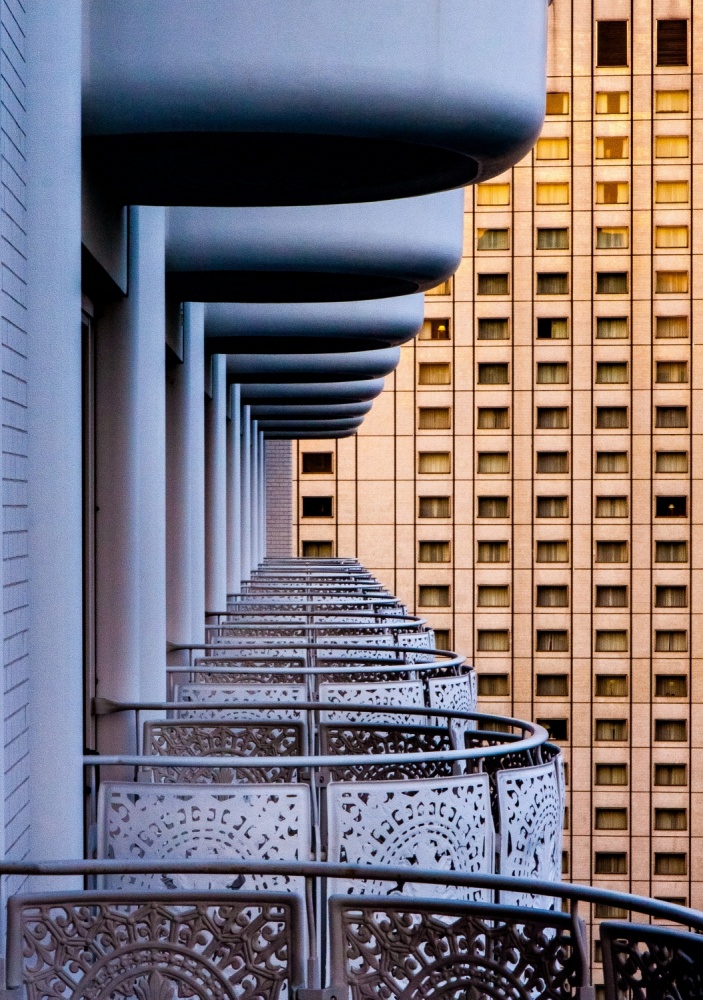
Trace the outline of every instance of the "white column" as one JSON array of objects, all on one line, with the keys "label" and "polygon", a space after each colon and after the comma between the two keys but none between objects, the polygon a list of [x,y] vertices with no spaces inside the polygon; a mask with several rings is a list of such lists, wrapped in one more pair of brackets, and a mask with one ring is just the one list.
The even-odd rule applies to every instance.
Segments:
[{"label": "white column", "polygon": [[241,467],[242,471],[241,486],[242,555],[241,560],[242,580],[248,580],[251,575],[251,534],[252,526],[251,483],[251,433],[252,429],[251,408],[248,404],[242,408],[242,424]]},{"label": "white column", "polygon": [[[194,643],[204,641],[205,605],[205,441],[204,418],[204,305],[200,303],[186,303],[183,308],[183,363],[175,366],[167,384],[166,407],[167,417],[166,438],[167,484],[166,501],[167,535],[166,563],[167,569],[167,637],[171,643]],[[188,662],[187,653],[172,656],[172,662]]]},{"label": "white column", "polygon": [[[164,208],[134,207],[130,211],[129,293],[125,301],[106,311],[98,328],[96,390],[97,434],[97,670],[99,695],[114,699],[163,700],[165,696],[166,624],[165,479],[165,381]],[[114,739],[131,739],[131,728],[105,718],[101,727],[101,750],[116,749]]]},{"label": "white column", "polygon": [[265,469],[265,441],[263,432],[259,431],[259,516],[260,520],[259,525],[259,562],[262,562],[266,554],[266,492]]},{"label": "white column", "polygon": [[[27,146],[29,181],[27,193],[27,311],[18,326],[28,321],[28,391],[27,408],[29,455],[29,609],[31,613],[29,719],[31,857],[38,860],[82,857],[83,778],[82,767],[83,722],[82,489],[81,330],[80,72],[81,60],[81,0],[45,0],[28,6],[27,42],[28,70],[28,123]],[[72,888],[71,879],[54,881],[52,888]]]},{"label": "white column", "polygon": [[258,553],[259,549],[259,490],[258,467],[259,434],[258,432],[258,420],[252,420],[250,462],[251,460],[251,507],[250,556],[252,570],[256,569],[259,563]]},{"label": "white column", "polygon": [[226,355],[213,355],[212,360],[212,398],[206,402],[206,605],[206,611],[220,612],[226,609],[227,585],[227,479],[226,408],[227,400]]},{"label": "white column", "polygon": [[227,425],[227,495],[228,499],[227,528],[227,588],[228,594],[238,593],[241,586],[241,544],[242,534],[241,513],[242,509],[241,502],[241,387],[236,383],[230,387],[230,411],[231,417]]}]

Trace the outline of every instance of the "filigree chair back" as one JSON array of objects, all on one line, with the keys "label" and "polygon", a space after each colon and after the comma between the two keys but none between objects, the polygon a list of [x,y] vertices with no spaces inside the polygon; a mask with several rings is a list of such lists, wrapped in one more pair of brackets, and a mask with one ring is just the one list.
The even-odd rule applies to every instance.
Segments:
[{"label": "filigree chair back", "polygon": [[[415,680],[404,680],[368,684],[352,682],[342,683],[323,681],[319,683],[319,699],[321,703],[338,704],[345,706],[357,704],[384,707],[424,707],[424,695],[422,682]],[[329,709],[320,713],[320,722],[352,722],[396,723],[399,717],[392,712],[386,714],[377,712],[356,712],[346,707],[338,710]],[[406,718],[408,724],[421,725],[426,721],[422,715],[413,715]]]},{"label": "filigree chair back", "polygon": [[[373,755],[390,754],[429,753],[453,749],[448,728],[432,725],[348,723],[335,723],[324,723],[320,725],[320,749],[323,756],[340,756],[339,765],[323,769],[321,776],[322,781],[347,781],[398,780],[422,778],[447,777],[455,773],[452,762],[427,760],[414,762],[400,762],[392,764],[378,764],[373,762]],[[362,765],[345,764],[344,757],[350,755],[369,755],[369,762]]]},{"label": "filigree chair back", "polygon": [[692,1000],[703,997],[703,939],[700,935],[659,927],[615,921],[602,921],[600,927],[606,1000],[618,1000],[625,996],[635,1000]]},{"label": "filigree chair back", "polygon": [[[306,701],[306,689],[304,685],[284,684],[268,684],[254,685],[199,683],[187,683],[176,686],[175,701],[183,703],[183,707],[173,710],[177,718],[202,720],[211,719],[250,721],[269,719],[279,721],[304,720],[304,710],[276,708],[277,703]],[[207,709],[207,704],[232,703],[233,709]],[[246,708],[247,704],[266,703],[270,703],[270,708]]]}]

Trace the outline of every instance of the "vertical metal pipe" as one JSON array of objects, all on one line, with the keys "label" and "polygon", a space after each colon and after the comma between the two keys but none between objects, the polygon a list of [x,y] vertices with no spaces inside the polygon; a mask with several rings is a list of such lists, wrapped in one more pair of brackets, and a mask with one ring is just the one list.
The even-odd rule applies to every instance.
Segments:
[{"label": "vertical metal pipe", "polygon": [[222,611],[226,606],[227,584],[227,480],[226,419],[226,359],[224,355],[214,355],[212,359],[212,398],[206,402],[206,566],[206,611]]}]

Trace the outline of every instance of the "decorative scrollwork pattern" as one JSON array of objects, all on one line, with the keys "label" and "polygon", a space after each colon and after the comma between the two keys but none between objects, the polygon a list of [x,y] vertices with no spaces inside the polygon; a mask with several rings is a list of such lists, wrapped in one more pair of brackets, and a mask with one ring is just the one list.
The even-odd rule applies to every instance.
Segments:
[{"label": "decorative scrollwork pattern", "polygon": [[[276,703],[301,702],[306,700],[306,688],[302,685],[271,684],[257,685],[200,684],[188,683],[177,686],[174,700],[192,705],[192,708],[185,707],[176,709],[178,719],[195,719],[202,720],[213,719],[247,721],[270,719],[282,721],[282,711],[286,720],[303,719],[303,711],[276,708]],[[231,703],[235,706],[243,706],[254,703],[270,703],[272,708],[254,709],[245,707],[228,709],[206,709],[207,703]],[[200,704],[203,708],[195,708]]]},{"label": "decorative scrollwork pattern", "polygon": [[665,929],[608,921],[600,924],[600,931],[607,996],[612,998],[626,996],[634,1000],[658,998],[665,1000],[691,1000],[703,996],[703,939],[698,935]]},{"label": "decorative scrollwork pattern", "polygon": [[422,778],[447,777],[454,773],[451,761],[437,761],[401,762],[391,765],[374,764],[372,759],[365,765],[349,765],[344,763],[343,756],[362,755],[391,754],[428,753],[452,749],[447,729],[436,726],[381,726],[358,724],[321,724],[320,729],[320,739],[321,751],[324,756],[340,755],[340,765],[329,769],[329,780],[336,781],[398,780]]},{"label": "decorative scrollwork pattern", "polygon": [[[319,702],[350,706],[355,704],[366,705],[377,705],[381,707],[424,707],[424,693],[421,681],[393,681],[381,684],[343,683],[335,683],[324,681],[319,684]],[[345,708],[338,711],[328,710],[321,713],[321,722],[354,722],[397,723],[399,719],[398,715],[391,712],[381,713],[355,712]],[[421,716],[409,715],[402,720],[411,725],[421,725],[425,719]]]}]

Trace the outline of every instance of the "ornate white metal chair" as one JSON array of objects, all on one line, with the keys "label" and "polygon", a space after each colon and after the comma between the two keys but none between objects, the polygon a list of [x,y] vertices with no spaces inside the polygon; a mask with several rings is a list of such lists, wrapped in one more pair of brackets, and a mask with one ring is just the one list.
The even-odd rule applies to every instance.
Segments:
[{"label": "ornate white metal chair", "polygon": [[[291,684],[237,684],[188,683],[176,686],[174,700],[183,704],[173,711],[179,720],[190,719],[203,720],[210,719],[248,721],[268,719],[279,721],[292,720],[304,720],[305,712],[301,710],[276,708],[277,703],[305,702],[307,694],[305,685]],[[207,708],[208,704],[232,703],[233,708],[229,710]],[[247,708],[246,704],[270,703],[270,708]]]},{"label": "ornate white metal chair", "polygon": [[[403,680],[397,681],[362,683],[353,682],[343,683],[323,681],[318,685],[320,703],[337,704],[346,706],[359,705],[370,705],[382,707],[424,707],[424,694],[421,680]],[[388,722],[397,722],[397,716],[390,712],[386,716],[377,712],[372,714],[356,711],[346,707],[338,710],[330,709],[321,712],[320,722],[363,721],[379,723]],[[408,724],[420,725],[425,721],[424,716],[408,716],[406,720]]]}]

